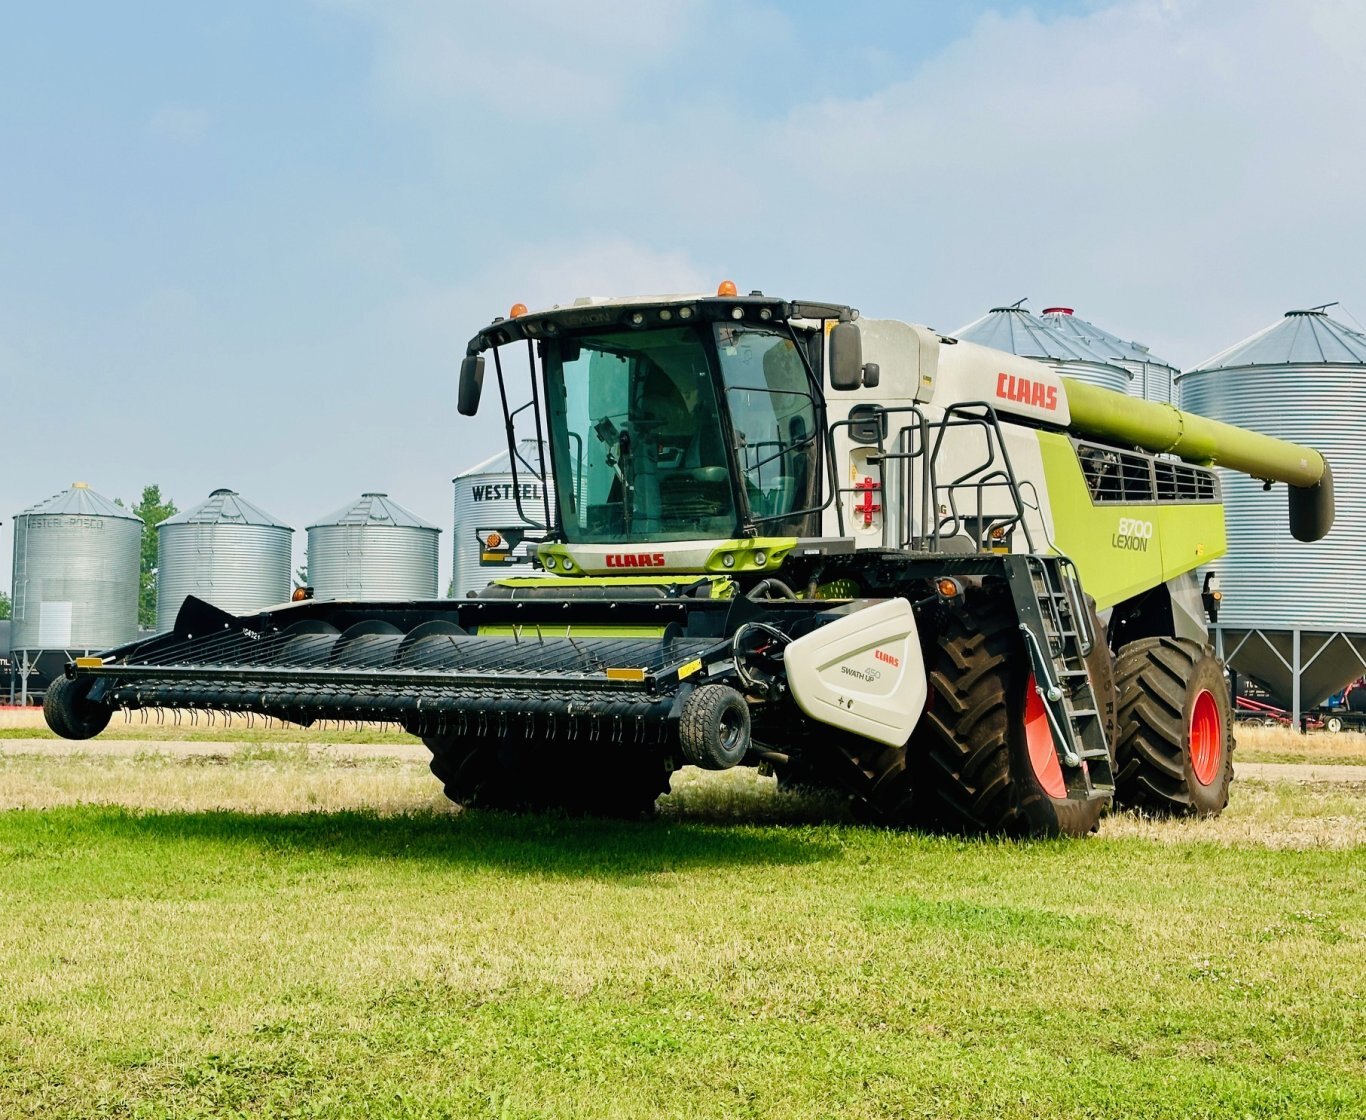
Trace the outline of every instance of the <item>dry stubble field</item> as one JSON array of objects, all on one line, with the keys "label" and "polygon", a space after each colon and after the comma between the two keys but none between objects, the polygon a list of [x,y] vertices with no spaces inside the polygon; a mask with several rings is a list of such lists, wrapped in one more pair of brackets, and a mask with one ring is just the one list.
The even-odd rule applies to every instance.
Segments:
[{"label": "dry stubble field", "polygon": [[116,725],[94,744],[66,745],[0,715],[0,1116],[1319,1116],[1366,1115],[1366,780],[1366,736],[1300,737],[1257,728],[1241,735],[1233,807],[1217,822],[1161,822],[1113,814],[1088,841],[1025,844],[947,839],[858,828],[833,803],[789,797],[749,773],[679,775],[655,822],[632,824],[460,812],[442,801],[417,744],[397,733]]}]

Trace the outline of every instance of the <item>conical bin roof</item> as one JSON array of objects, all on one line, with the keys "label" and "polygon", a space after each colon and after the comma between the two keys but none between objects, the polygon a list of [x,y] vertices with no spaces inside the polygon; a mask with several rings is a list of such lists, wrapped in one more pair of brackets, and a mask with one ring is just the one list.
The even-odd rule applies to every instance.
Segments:
[{"label": "conical bin roof", "polygon": [[1172,367],[1170,363],[1155,355],[1144,345],[1120,337],[1075,314],[1074,309],[1060,306],[1045,308],[1040,317],[1045,325],[1068,340],[1083,347],[1098,360],[1143,363]]},{"label": "conical bin roof", "polygon": [[117,505],[93,490],[85,482],[76,482],[69,488],[23,511],[19,516],[46,515],[65,515],[111,517],[138,521],[142,520],[126,508]]},{"label": "conical bin roof", "polygon": [[1330,318],[1322,308],[1287,311],[1282,319],[1197,365],[1190,372],[1243,367],[1285,365],[1366,365],[1366,335]]},{"label": "conical bin roof", "polygon": [[440,532],[438,528],[422,519],[390,498],[385,493],[371,492],[362,494],[360,498],[309,526],[309,530],[334,526],[392,526],[425,529]]},{"label": "conical bin roof", "polygon": [[953,332],[953,337],[1025,357],[1058,362],[1095,362],[1104,360],[1063,335],[1038,317],[1020,307],[1003,306],[993,308],[985,315]]},{"label": "conical bin roof", "polygon": [[286,529],[292,531],[290,527],[230,489],[222,488],[214,490],[204,502],[194,508],[165,519],[160,525],[194,524],[205,525],[223,524],[248,525]]}]

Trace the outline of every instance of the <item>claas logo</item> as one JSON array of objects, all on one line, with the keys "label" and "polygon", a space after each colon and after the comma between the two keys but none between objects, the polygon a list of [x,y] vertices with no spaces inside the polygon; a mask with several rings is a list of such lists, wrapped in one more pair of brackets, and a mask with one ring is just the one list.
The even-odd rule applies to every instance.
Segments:
[{"label": "claas logo", "polygon": [[1057,387],[1034,381],[1024,377],[1001,372],[997,375],[996,394],[998,398],[1052,411],[1057,409]]},{"label": "claas logo", "polygon": [[637,568],[664,567],[667,561],[664,553],[644,553],[624,554],[606,554],[605,559],[605,566],[611,568]]}]

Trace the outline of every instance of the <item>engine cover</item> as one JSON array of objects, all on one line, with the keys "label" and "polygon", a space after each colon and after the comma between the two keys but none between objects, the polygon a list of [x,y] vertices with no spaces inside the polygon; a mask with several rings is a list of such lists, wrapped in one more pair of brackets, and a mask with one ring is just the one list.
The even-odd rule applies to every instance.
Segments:
[{"label": "engine cover", "polygon": [[897,598],[859,609],[788,644],[784,654],[788,682],[799,709],[810,718],[889,745],[898,746],[906,742],[924,710],[928,687],[914,612],[907,599]]}]

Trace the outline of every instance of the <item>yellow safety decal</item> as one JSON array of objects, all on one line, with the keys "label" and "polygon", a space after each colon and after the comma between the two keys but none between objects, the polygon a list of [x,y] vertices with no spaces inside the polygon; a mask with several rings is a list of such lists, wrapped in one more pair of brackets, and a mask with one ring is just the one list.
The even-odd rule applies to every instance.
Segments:
[{"label": "yellow safety decal", "polygon": [[76,657],[74,664],[79,668],[95,668],[102,667],[104,663],[102,658],[98,657]]},{"label": "yellow safety decal", "polygon": [[698,671],[702,668],[702,659],[694,659],[681,667],[678,672],[678,676],[680,680],[685,679]]},{"label": "yellow safety decal", "polygon": [[607,668],[605,672],[608,679],[640,682],[645,680],[646,672],[643,668]]}]

